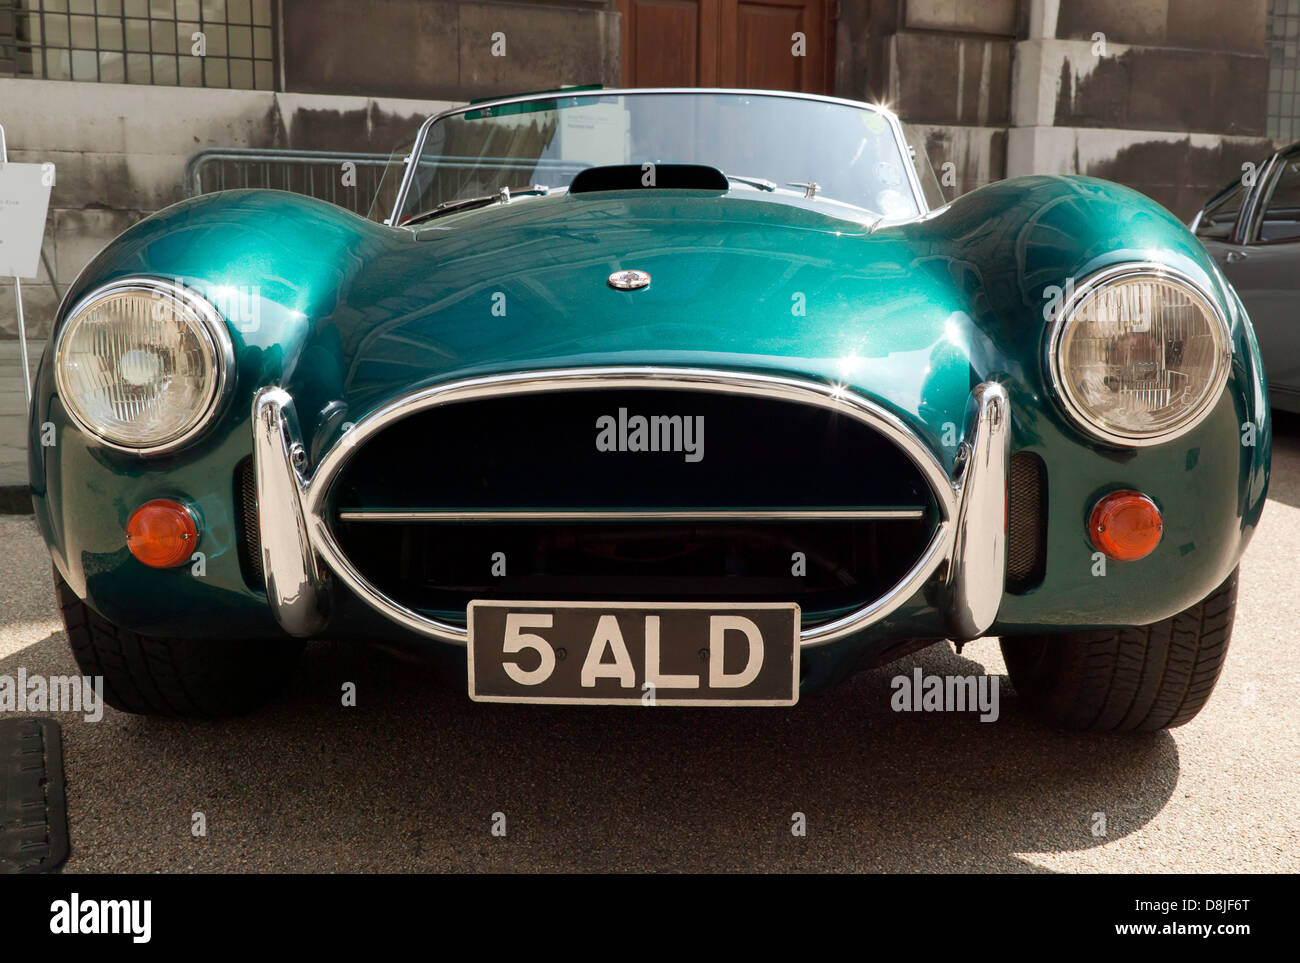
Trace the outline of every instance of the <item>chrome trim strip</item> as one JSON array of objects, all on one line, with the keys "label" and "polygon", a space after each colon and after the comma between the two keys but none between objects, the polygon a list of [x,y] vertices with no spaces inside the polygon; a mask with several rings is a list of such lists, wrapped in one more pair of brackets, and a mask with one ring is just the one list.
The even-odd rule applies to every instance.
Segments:
[{"label": "chrome trim strip", "polygon": [[[1265,204],[1264,199],[1270,189],[1272,181],[1280,167],[1284,167],[1289,151],[1285,149],[1272,154],[1256,174],[1256,184],[1247,190],[1242,206],[1227,243],[1239,246],[1250,246],[1256,243],[1261,218]],[[1200,211],[1196,217],[1199,223]]]},{"label": "chrome trim strip", "polygon": [[430,117],[421,125],[412,148],[406,159],[403,179],[398,191],[393,211],[386,223],[397,226],[408,196],[430,128],[438,121],[474,110],[483,110],[505,105],[543,100],[555,100],[567,97],[597,97],[641,94],[724,94],[773,97],[834,104],[872,111],[885,118],[893,131],[920,216],[930,210],[900,121],[896,114],[884,106],[819,94],[738,88],[705,88],[669,87],[655,88],[575,89],[571,92],[554,91],[469,104],[444,111]]},{"label": "chrome trim strip", "polygon": [[982,383],[971,393],[976,407],[963,442],[964,465],[959,484],[961,499],[956,525],[952,559],[941,595],[941,605],[950,638],[964,641],[981,637],[994,622],[1001,601],[1006,573],[1008,471],[1010,454],[1010,409],[1006,389],[995,383]]},{"label": "chrome trim strip", "polygon": [[[181,448],[205,430],[222,411],[233,391],[235,362],[233,342],[223,316],[209,301],[186,287],[160,278],[134,276],[120,279],[96,288],[80,298],[59,329],[54,342],[53,364],[56,388],[68,416],[78,428],[100,445],[117,451],[143,456],[166,454]],[[69,394],[63,372],[62,356],[65,339],[83,314],[102,298],[127,292],[137,292],[153,296],[160,293],[192,310],[200,320],[199,330],[212,354],[217,379],[201,413],[183,432],[160,443],[143,447],[126,445],[109,439],[83,420],[67,401]]]},{"label": "chrome trim strip", "polygon": [[682,510],[665,510],[586,511],[580,510],[471,510],[459,511],[355,510],[338,512],[338,518],[345,521],[378,522],[537,522],[574,521],[578,522],[623,521],[854,521],[922,519],[925,513],[923,509],[873,510]]},{"label": "chrome trim strip", "polygon": [[309,637],[325,626],[328,614],[328,599],[325,581],[312,548],[302,500],[306,484],[295,463],[302,460],[304,450],[298,432],[293,402],[289,394],[279,387],[265,387],[255,395],[252,412],[254,467],[262,557],[268,600],[277,622],[292,636]]},{"label": "chrome trim strip", "polygon": [[[1074,293],[1061,304],[1050,324],[1045,342],[1045,367],[1052,392],[1073,423],[1085,433],[1110,444],[1123,447],[1145,447],[1166,443],[1193,429],[1208,415],[1222,395],[1232,367],[1232,343],[1230,326],[1218,300],[1208,288],[1184,272],[1160,263],[1135,261],[1111,265],[1086,275],[1077,282]],[[1060,342],[1078,306],[1106,284],[1134,277],[1151,277],[1180,284],[1194,297],[1204,302],[1217,324],[1221,341],[1215,382],[1191,414],[1173,428],[1159,433],[1143,435],[1122,434],[1098,426],[1090,419],[1062,374],[1060,360]]]},{"label": "chrome trim strip", "polygon": [[579,368],[490,375],[435,385],[387,403],[341,434],[325,453],[309,479],[293,465],[301,451],[288,394],[277,388],[262,389],[253,407],[264,566],[268,574],[268,593],[279,620],[294,634],[310,633],[325,610],[324,569],[317,569],[316,556],[350,590],[379,613],[416,634],[454,644],[466,644],[466,628],[425,617],[390,598],[369,583],[344,554],[330,529],[330,491],[340,472],[368,439],[400,419],[441,405],[481,399],[559,391],[618,388],[656,388],[712,391],[729,395],[770,398],[820,407],[863,422],[895,444],[923,474],[936,500],[939,514],[933,535],[921,555],[896,585],[868,605],[839,619],[801,631],[801,646],[812,647],[839,639],[884,618],[918,592],[956,554],[959,517],[971,529],[947,583],[957,588],[954,597],[971,615],[958,625],[988,624],[1000,603],[1002,584],[991,576],[1005,566],[1005,537],[988,528],[989,506],[998,501],[1005,531],[1006,446],[1009,435],[1009,410],[1003,388],[988,383],[975,389],[978,414],[968,428],[967,467],[955,484],[929,447],[895,415],[867,399],[842,387],[776,376],[713,369],[646,367]]}]

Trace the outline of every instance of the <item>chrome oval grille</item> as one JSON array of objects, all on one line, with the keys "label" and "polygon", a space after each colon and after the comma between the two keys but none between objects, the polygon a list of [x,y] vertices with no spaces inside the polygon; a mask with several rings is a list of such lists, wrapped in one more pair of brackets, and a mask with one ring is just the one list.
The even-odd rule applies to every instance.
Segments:
[{"label": "chrome oval grille", "polygon": [[[597,387],[469,400],[426,408],[394,421],[359,445],[333,483],[327,515],[337,544],[360,575],[385,596],[410,610],[451,625],[463,624],[465,607],[473,598],[504,598],[673,601],[796,601],[802,606],[805,626],[828,623],[869,605],[902,581],[930,546],[942,510],[920,469],[888,436],[830,407],[708,390]],[[634,438],[640,415],[655,437]],[[597,443],[613,422],[603,451]]]}]

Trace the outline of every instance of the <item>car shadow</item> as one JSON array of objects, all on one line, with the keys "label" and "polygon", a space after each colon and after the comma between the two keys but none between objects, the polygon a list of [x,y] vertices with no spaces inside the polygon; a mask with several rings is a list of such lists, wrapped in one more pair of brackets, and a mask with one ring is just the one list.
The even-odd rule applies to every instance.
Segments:
[{"label": "car shadow", "polygon": [[[1148,822],[1166,805],[1179,776],[1179,755],[1172,736],[1083,736],[1049,730],[1024,714],[1004,677],[1000,719],[985,724],[969,713],[898,713],[890,709],[891,678],[919,667],[927,674],[982,675],[985,666],[939,645],[784,709],[657,709],[475,704],[431,669],[368,646],[313,644],[283,698],[250,717],[217,722],[141,718],[110,711],[96,724],[63,714],[73,852],[68,871],[506,871],[521,870],[1039,872],[1033,854],[1086,849],[1128,835]],[[61,632],[0,661],[0,674],[74,672]],[[194,813],[202,813],[206,836],[192,836]],[[355,686],[356,706],[342,705],[348,683]],[[792,834],[798,812],[804,815],[806,836]]]},{"label": "car shadow", "polygon": [[1268,498],[1295,507],[1300,507],[1300,414],[1275,410],[1271,413],[1273,417],[1272,455],[1273,463]]}]

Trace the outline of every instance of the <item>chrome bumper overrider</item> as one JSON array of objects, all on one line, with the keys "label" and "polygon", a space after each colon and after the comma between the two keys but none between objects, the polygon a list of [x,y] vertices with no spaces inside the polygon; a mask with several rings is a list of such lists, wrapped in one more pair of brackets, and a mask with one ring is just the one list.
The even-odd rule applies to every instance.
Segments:
[{"label": "chrome bumper overrider", "polygon": [[322,629],[328,617],[328,593],[316,553],[311,548],[310,531],[306,520],[305,493],[308,484],[298,467],[304,460],[304,450],[299,440],[292,397],[280,388],[264,388],[256,395],[253,406],[254,460],[259,532],[268,599],[278,623],[291,635],[307,637]]},{"label": "chrome bumper overrider", "polygon": [[309,474],[290,394],[272,386],[259,391],[253,402],[254,455],[262,553],[269,603],[278,622],[290,634],[307,638],[325,625],[329,611],[328,577],[335,577],[375,610],[418,634],[456,644],[466,644],[466,628],[431,619],[392,600],[369,583],[340,550],[327,518],[331,484],[345,464],[368,438],[399,419],[440,404],[492,397],[597,388],[674,388],[773,398],[828,408],[868,424],[899,447],[924,475],[938,503],[940,518],[931,539],[915,564],[887,594],[848,615],[802,631],[802,646],[815,646],[839,639],[889,615],[938,574],[940,589],[936,600],[951,639],[977,639],[995,621],[1005,582],[1010,412],[1006,391],[997,383],[980,383],[971,394],[973,408],[963,438],[954,478],[946,472],[932,451],[895,415],[859,396],[832,386],[786,378],[716,370],[645,367],[607,367],[519,373],[469,379],[431,387],[393,401],[343,432]]}]

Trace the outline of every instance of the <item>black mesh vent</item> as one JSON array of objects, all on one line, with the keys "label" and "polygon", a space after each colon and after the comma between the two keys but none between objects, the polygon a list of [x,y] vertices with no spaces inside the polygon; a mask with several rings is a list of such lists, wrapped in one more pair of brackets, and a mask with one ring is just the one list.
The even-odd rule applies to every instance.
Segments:
[{"label": "black mesh vent", "polygon": [[1045,466],[1040,457],[1028,452],[1019,452],[1011,458],[1008,503],[1008,537],[1007,590],[1017,595],[1039,586],[1045,573],[1047,492]]},{"label": "black mesh vent", "polygon": [[264,589],[265,585],[262,564],[254,467],[252,456],[243,459],[236,467],[234,485],[236,520],[239,527],[238,555],[242,576],[251,589]]}]

